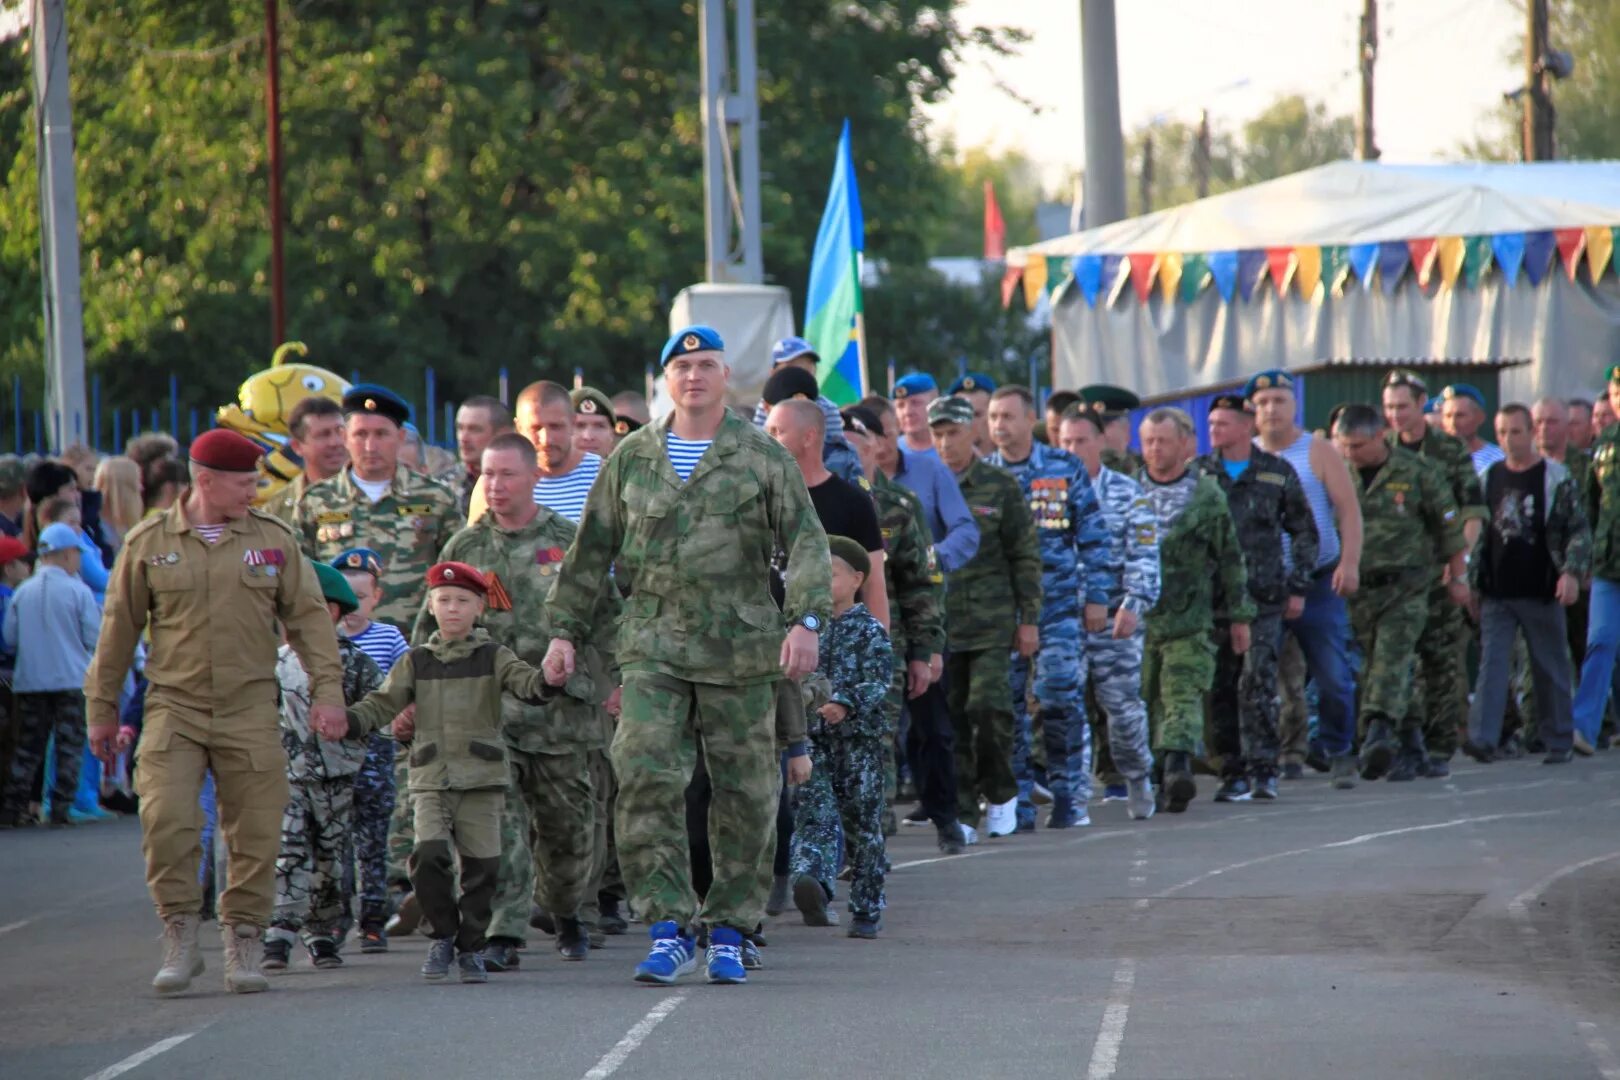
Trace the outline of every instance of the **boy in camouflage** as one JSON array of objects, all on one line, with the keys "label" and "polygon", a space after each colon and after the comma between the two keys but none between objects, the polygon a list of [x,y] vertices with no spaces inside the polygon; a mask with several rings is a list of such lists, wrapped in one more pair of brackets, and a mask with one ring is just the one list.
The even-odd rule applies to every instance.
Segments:
[{"label": "boy in camouflage", "polygon": [[[322,729],[326,738],[357,738],[392,721],[395,738],[412,742],[409,777],[415,841],[408,865],[413,892],[431,929],[432,946],[420,972],[428,980],[446,979],[453,957],[462,982],[488,981],[482,955],[496,884],[500,850],[499,820],[510,770],[501,731],[503,692],[534,705],[554,697],[540,673],[474,625],[484,610],[489,584],[477,569],[455,561],[435,564],[427,574],[430,609],[438,628],[426,645],[413,646],[393,668],[383,686],[347,710],[347,726]],[[414,718],[399,715],[409,704],[416,704]],[[458,855],[461,887],[457,896],[456,869]]]},{"label": "boy in camouflage", "polygon": [[883,886],[886,859],[882,822],[884,803],[883,746],[891,734],[885,701],[892,674],[892,646],[880,623],[855,599],[870,567],[869,555],[859,543],[847,537],[830,536],[833,617],[823,635],[817,669],[831,682],[831,696],[809,721],[813,768],[809,781],[800,787],[796,798],[791,861],[794,900],[809,926],[833,925],[826,905],[834,894],[843,837],[849,842],[851,870],[849,937],[877,938],[884,901]]},{"label": "boy in camouflage", "polygon": [[[276,884],[275,907],[264,944],[263,968],[268,971],[285,969],[301,933],[314,967],[330,968],[342,965],[338,947],[347,899],[343,885],[343,860],[350,846],[354,817],[355,777],[366,755],[366,743],[355,739],[323,743],[311,726],[311,682],[293,648],[283,643],[278,650],[277,669],[281,739],[288,759],[289,802],[283,817],[281,845],[275,868]],[[346,636],[337,635],[345,703],[352,705],[383,684],[380,668]],[[322,563],[314,568],[334,623],[358,609],[358,601],[341,572]]]}]

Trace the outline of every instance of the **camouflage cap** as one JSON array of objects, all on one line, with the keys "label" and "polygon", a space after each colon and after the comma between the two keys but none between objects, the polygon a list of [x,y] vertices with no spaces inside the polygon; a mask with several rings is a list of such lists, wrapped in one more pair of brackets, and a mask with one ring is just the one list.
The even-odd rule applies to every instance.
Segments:
[{"label": "camouflage cap", "polygon": [[570,392],[570,397],[575,414],[585,416],[604,416],[612,425],[616,418],[610,399],[601,391],[590,387],[579,387]]},{"label": "camouflage cap", "polygon": [[963,398],[954,396],[944,396],[936,399],[929,404],[927,418],[930,425],[949,423],[968,425],[973,424],[975,419],[972,404]]},{"label": "camouflage cap", "polygon": [[838,535],[832,535],[827,538],[831,556],[844,562],[852,569],[864,575],[869,575],[871,568],[870,555],[859,542],[849,537]]},{"label": "camouflage cap", "polygon": [[14,495],[24,490],[27,470],[25,462],[19,457],[13,454],[0,455],[0,495]]}]

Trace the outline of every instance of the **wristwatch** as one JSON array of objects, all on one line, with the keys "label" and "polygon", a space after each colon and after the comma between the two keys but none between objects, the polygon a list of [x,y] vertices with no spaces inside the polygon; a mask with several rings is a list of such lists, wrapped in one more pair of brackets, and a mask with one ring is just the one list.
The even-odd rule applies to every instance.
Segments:
[{"label": "wristwatch", "polygon": [[798,620],[796,625],[802,626],[813,633],[819,633],[823,624],[821,619],[816,615],[812,613],[807,613]]}]

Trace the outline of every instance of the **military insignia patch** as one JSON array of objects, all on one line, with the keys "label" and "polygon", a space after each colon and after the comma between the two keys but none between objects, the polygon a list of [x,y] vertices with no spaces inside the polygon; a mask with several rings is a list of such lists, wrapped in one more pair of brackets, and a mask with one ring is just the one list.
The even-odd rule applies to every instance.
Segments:
[{"label": "military insignia patch", "polygon": [[687,334],[682,341],[682,347],[688,350],[694,350],[698,348],[700,344],[700,340],[696,334]]},{"label": "military insignia patch", "polygon": [[598,411],[598,407],[595,401],[589,398],[583,398],[579,404],[579,412],[586,414],[594,414]]}]

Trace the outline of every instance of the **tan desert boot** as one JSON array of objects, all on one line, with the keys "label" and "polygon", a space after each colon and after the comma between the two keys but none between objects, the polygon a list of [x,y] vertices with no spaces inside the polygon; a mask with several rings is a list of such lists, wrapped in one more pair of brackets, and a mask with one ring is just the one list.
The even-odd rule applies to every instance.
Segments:
[{"label": "tan desert boot", "polygon": [[204,973],[204,963],[197,942],[200,917],[196,914],[177,914],[165,917],[163,937],[164,949],[162,965],[152,981],[153,988],[161,994],[177,993],[188,989],[193,978]]},{"label": "tan desert boot", "polygon": [[269,989],[269,980],[260,970],[261,932],[257,926],[222,924],[221,929],[224,949],[225,981],[227,989],[234,993],[254,993]]}]

